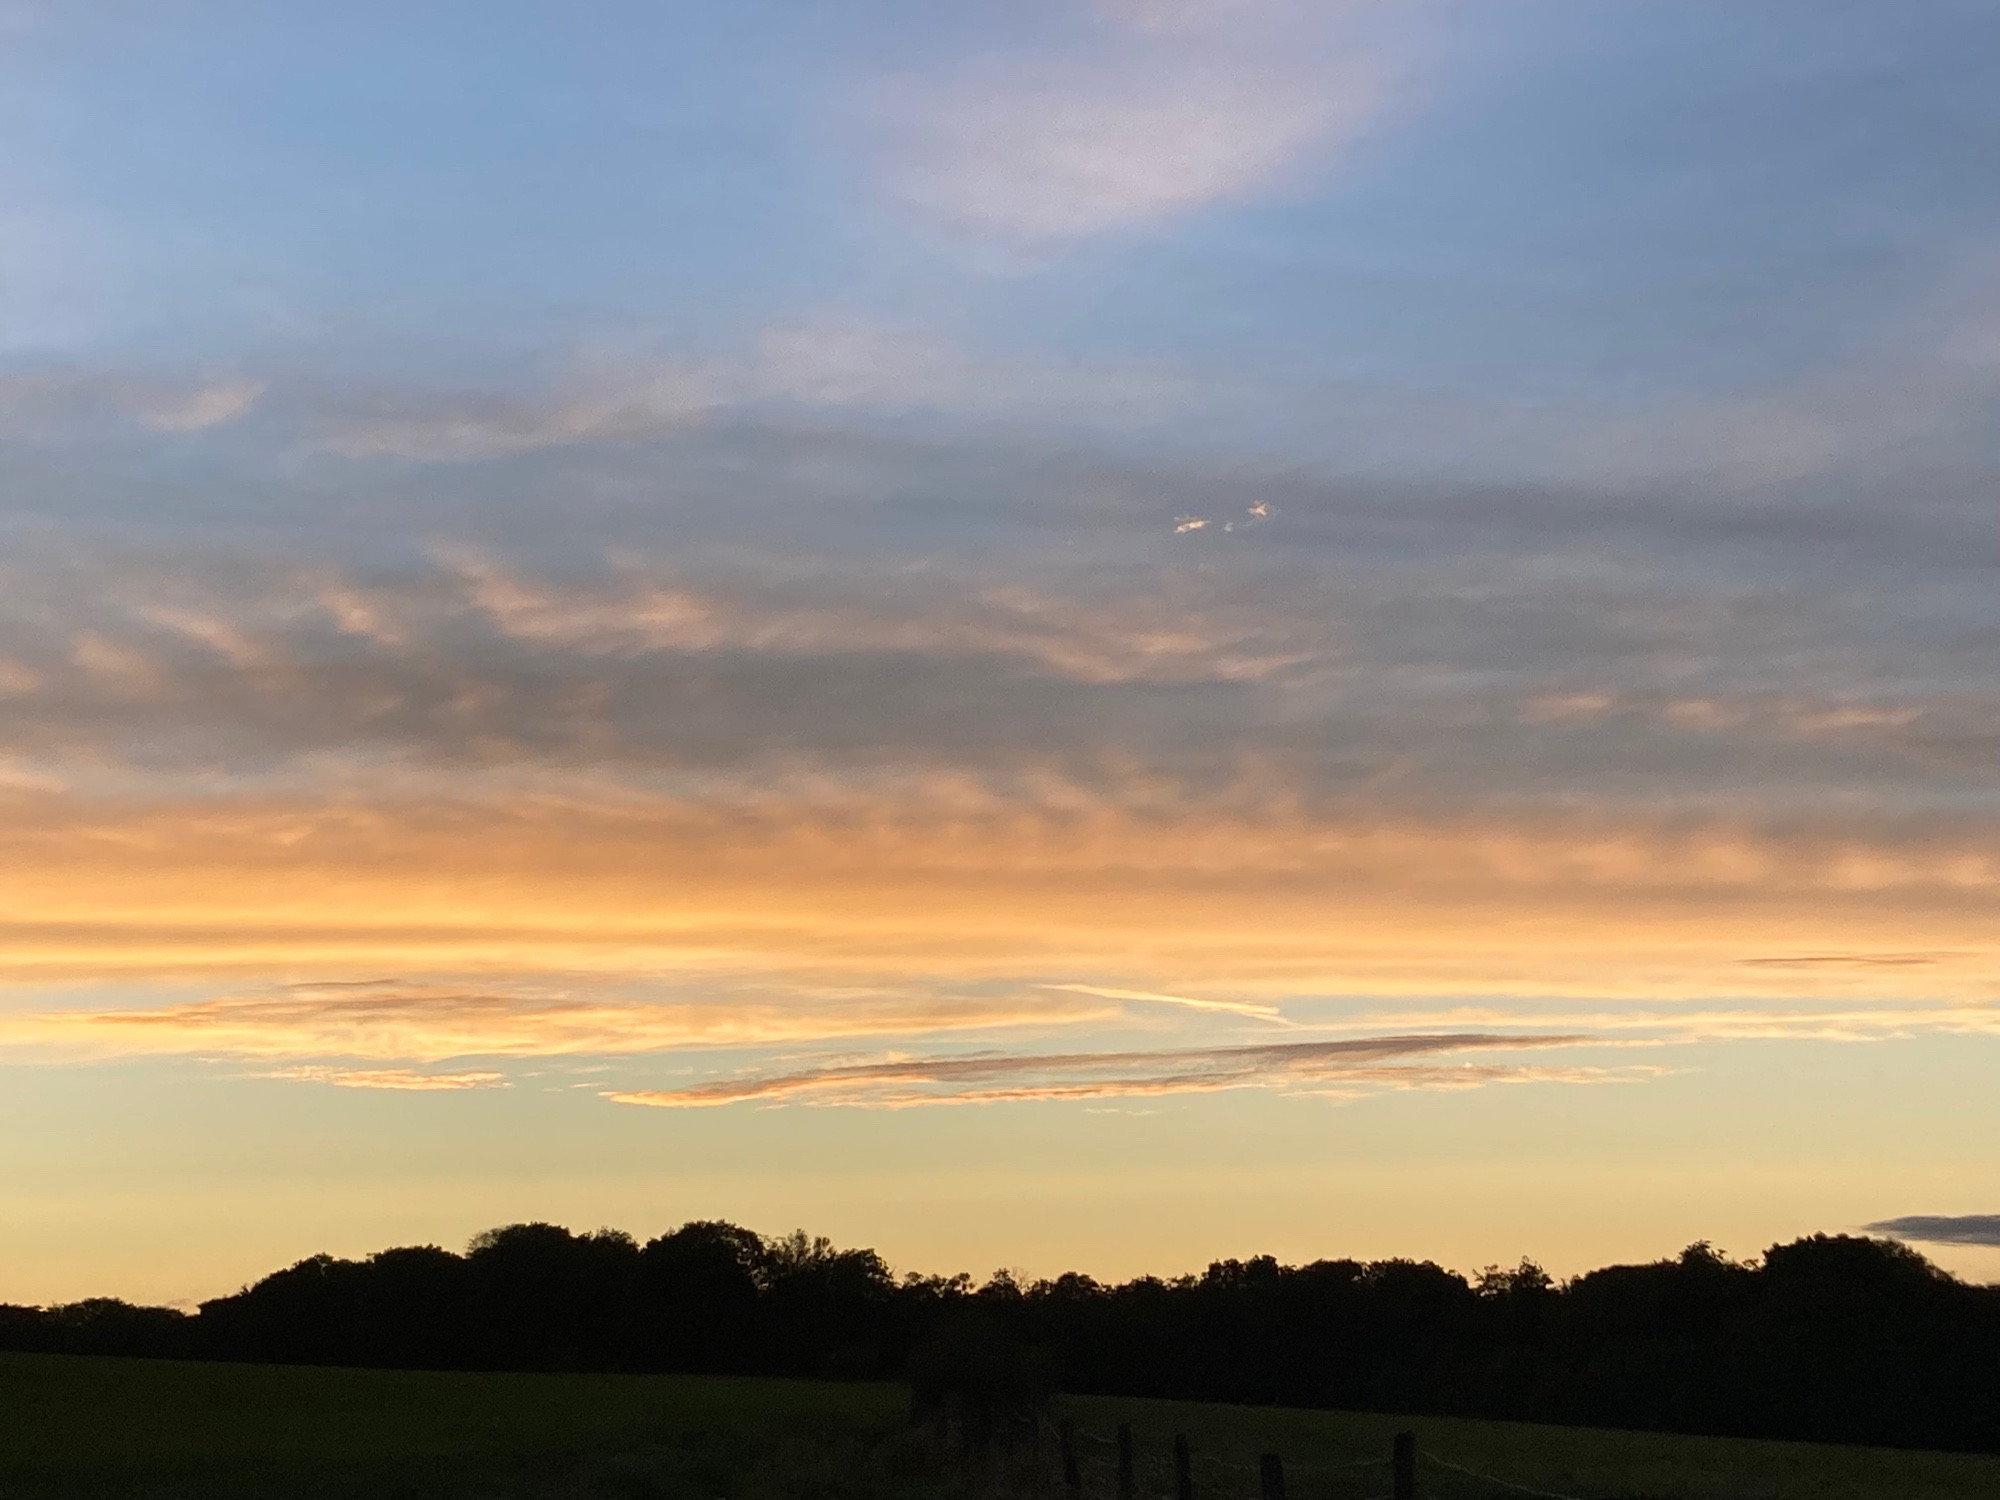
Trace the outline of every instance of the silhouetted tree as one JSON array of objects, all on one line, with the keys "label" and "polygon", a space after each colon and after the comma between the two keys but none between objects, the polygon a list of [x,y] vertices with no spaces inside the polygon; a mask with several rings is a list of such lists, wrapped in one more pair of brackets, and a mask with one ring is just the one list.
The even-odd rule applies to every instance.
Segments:
[{"label": "silhouetted tree", "polygon": [[1968,1286],[1895,1241],[1819,1235],[1771,1248],[1758,1262],[1734,1262],[1701,1243],[1658,1263],[1607,1267],[1559,1284],[1530,1261],[1465,1278],[1429,1262],[1329,1260],[1289,1267],[1268,1256],[1214,1262],[1198,1275],[1108,1285],[1075,1273],[1029,1283],[1002,1271],[978,1286],[968,1276],[893,1278],[880,1256],[798,1233],[771,1240],[721,1221],[694,1221],[641,1246],[616,1230],[579,1234],[549,1223],[511,1225],[478,1236],[462,1256],[431,1245],[386,1250],[359,1261],[316,1255],[202,1306],[198,1317],[102,1299],[44,1309],[0,1306],[0,1348],[433,1368],[652,1370],[910,1378],[918,1411],[945,1406],[979,1430],[1001,1427],[1048,1389],[1515,1418],[1682,1431],[2000,1450],[2000,1288]]},{"label": "silhouetted tree", "polygon": [[761,1281],[767,1252],[762,1238],[749,1231],[721,1221],[698,1221],[649,1242],[641,1252],[635,1313],[645,1341],[645,1357],[648,1368],[698,1373],[724,1373],[762,1368]]}]

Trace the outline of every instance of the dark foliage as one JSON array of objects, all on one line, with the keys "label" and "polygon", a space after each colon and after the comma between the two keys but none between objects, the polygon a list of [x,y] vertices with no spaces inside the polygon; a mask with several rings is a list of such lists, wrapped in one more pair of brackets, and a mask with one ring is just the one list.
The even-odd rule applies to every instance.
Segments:
[{"label": "dark foliage", "polygon": [[1003,1273],[977,1288],[967,1276],[894,1278],[878,1255],[797,1234],[772,1241],[725,1222],[695,1222],[644,1244],[613,1230],[580,1235],[550,1224],[513,1225],[479,1236],[463,1256],[432,1247],[390,1249],[358,1262],[317,1255],[190,1314],[100,1300],[47,1309],[0,1307],[0,1348],[416,1368],[650,1371],[912,1378],[920,1409],[945,1400],[1004,1413],[1051,1390],[1465,1415],[1720,1434],[2000,1451],[2000,1289],[1963,1284],[1895,1241],[1813,1235],[1741,1264],[1697,1244],[1670,1261],[1597,1270],[1560,1286],[1531,1264],[1465,1278],[1427,1262],[1332,1260],[1291,1268],[1268,1257],[1213,1263],[1202,1275],[1108,1286],[1076,1273],[1024,1286]]},{"label": "dark foliage", "polygon": [[115,1299],[97,1298],[47,1309],[0,1304],[0,1349],[22,1352],[172,1357],[193,1352],[190,1334],[194,1321],[175,1309],[135,1306]]}]

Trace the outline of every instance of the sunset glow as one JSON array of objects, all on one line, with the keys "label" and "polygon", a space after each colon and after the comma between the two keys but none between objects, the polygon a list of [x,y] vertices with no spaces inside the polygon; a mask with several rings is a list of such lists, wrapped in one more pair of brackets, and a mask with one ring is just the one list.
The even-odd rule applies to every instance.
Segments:
[{"label": "sunset glow", "polygon": [[[464,1237],[508,1219],[808,1222],[920,1270],[1179,1271],[1209,1255],[1389,1253],[1552,1267],[2000,1209],[2000,593],[1995,593],[2000,187],[1966,142],[2000,128],[1979,7],[1488,6],[1054,1],[1000,9],[584,7],[139,8],[29,2],[0,31],[15,120],[0,257],[0,1104],[0,1300],[211,1295],[286,1257]],[[2000,1274],[2000,1248],[1926,1247],[1967,1274]]]}]

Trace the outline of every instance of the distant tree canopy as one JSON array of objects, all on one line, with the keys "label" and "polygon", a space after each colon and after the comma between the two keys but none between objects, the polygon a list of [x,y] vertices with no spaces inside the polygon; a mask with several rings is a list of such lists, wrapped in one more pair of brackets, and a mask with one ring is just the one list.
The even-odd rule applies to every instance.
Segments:
[{"label": "distant tree canopy", "polygon": [[0,1348],[406,1368],[741,1373],[915,1379],[920,1398],[953,1381],[999,1392],[1040,1389],[1507,1418],[1688,1432],[2000,1451],[2000,1288],[1968,1286],[1895,1241],[1819,1235],[1772,1248],[1756,1263],[1735,1262],[1698,1243],[1670,1261],[1600,1269],[1559,1285],[1531,1262],[1466,1278],[1429,1262],[1328,1260],[1288,1267],[1269,1257],[1214,1262],[1202,1274],[1108,1285],[1075,1273],[1024,1285],[1012,1277],[896,1277],[873,1250],[843,1250],[801,1233],[771,1240],[726,1222],[694,1222],[643,1244],[611,1229],[581,1235],[551,1224],[515,1224],[477,1236],[463,1255],[430,1246],[388,1249],[358,1262],[316,1255],[189,1314],[102,1299],[47,1309],[0,1306]]}]

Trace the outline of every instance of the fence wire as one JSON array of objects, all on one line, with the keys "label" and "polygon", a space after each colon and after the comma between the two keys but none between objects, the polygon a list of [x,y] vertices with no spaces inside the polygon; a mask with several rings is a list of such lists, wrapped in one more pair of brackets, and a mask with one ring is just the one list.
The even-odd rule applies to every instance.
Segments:
[{"label": "fence wire", "polygon": [[1476,1470],[1453,1462],[1430,1452],[1419,1450],[1419,1461],[1431,1463],[1463,1475],[1519,1493],[1539,1497],[1543,1500],[1580,1500],[1577,1497],[1527,1486]]},{"label": "fence wire", "polygon": [[[1190,1452],[1188,1459],[1191,1472],[1199,1477],[1197,1488],[1212,1500],[1251,1500],[1259,1494],[1260,1468],[1257,1463],[1209,1452]],[[1333,1481],[1336,1500],[1349,1479],[1361,1480],[1363,1471],[1392,1469],[1393,1461],[1386,1455],[1339,1462],[1287,1461],[1283,1466],[1286,1488],[1295,1497],[1320,1500],[1327,1481]],[[1120,1447],[1116,1438],[1074,1427],[1069,1432],[1073,1455],[1082,1471],[1084,1494],[1098,1494]],[[1584,1500],[1577,1496],[1528,1485],[1479,1470],[1420,1448],[1416,1456],[1420,1465],[1430,1465],[1471,1482],[1539,1500]],[[1142,1499],[1173,1494],[1178,1473],[1174,1461],[1155,1450],[1133,1456],[1134,1493]],[[1060,1427],[1052,1422],[1037,1426],[1048,1438],[1060,1440]],[[1393,1493],[1359,1496],[1355,1500],[1395,1500]],[[1042,1494],[1059,1494],[1062,1487],[1060,1483],[1043,1487]],[[1060,1449],[1050,1456],[1060,1464]],[[1436,1500],[1434,1490],[1426,1500]]]}]

